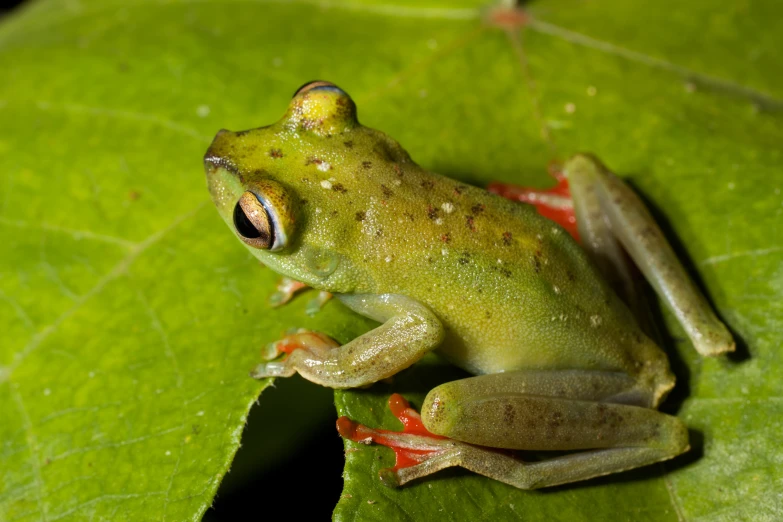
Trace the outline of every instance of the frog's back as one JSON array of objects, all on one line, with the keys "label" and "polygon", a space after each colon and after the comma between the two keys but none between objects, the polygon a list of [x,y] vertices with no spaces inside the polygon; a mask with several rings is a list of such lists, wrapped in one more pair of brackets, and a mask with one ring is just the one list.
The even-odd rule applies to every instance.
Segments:
[{"label": "frog's back", "polygon": [[457,364],[474,373],[491,373],[521,369],[569,368],[624,371],[632,375],[651,374],[663,367],[664,380],[671,380],[665,355],[641,332],[631,314],[593,266],[579,245],[558,225],[539,215],[534,207],[506,200],[482,190],[418,168],[412,164],[377,173],[376,182],[388,188],[386,196],[370,209],[375,227],[383,228],[383,242],[371,233],[364,236],[372,239],[363,250],[388,269],[376,271],[376,292],[403,293],[428,305],[447,326],[448,334],[441,351]]}]

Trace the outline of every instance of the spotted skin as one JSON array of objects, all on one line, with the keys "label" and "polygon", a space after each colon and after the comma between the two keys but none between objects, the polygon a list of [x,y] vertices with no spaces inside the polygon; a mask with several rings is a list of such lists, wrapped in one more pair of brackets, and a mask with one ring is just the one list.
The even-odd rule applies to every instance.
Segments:
[{"label": "spotted skin", "polygon": [[[240,132],[220,131],[204,156],[207,183],[219,214],[256,257],[280,274],[334,295],[353,310],[381,322],[381,326],[341,346],[322,336],[315,343],[306,331],[285,339],[286,355],[258,365],[254,377],[301,375],[320,384],[337,388],[365,386],[405,369],[429,351],[436,349],[459,367],[487,379],[477,388],[471,380],[449,383],[432,391],[421,418],[428,430],[442,436],[452,436],[466,443],[518,448],[526,441],[503,445],[520,422],[554,449],[643,447],[644,451],[614,452],[605,465],[584,456],[552,466],[536,487],[577,480],[670,458],[687,449],[687,433],[680,421],[653,410],[675,383],[664,353],[642,331],[630,311],[610,287],[590,255],[563,228],[526,206],[418,167],[399,144],[384,133],[358,124],[355,104],[346,93],[329,82],[311,82],[297,91],[281,121],[269,126]],[[451,448],[436,464],[420,462],[414,471],[396,470],[410,479],[438,470],[443,463],[476,468],[473,449],[461,457]],[[585,386],[600,383],[619,375],[624,385],[612,395],[596,397]],[[604,426],[612,432],[612,439],[597,445],[578,433],[603,433]],[[499,480],[509,479],[506,459],[500,467],[478,471]],[[264,241],[256,239],[244,219],[263,228]],[[549,423],[535,428],[534,410]]]}]

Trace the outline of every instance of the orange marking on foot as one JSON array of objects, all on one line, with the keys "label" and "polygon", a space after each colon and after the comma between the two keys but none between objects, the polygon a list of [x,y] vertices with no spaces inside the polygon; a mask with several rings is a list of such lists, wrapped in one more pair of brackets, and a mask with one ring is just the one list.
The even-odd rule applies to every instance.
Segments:
[{"label": "orange marking on foot", "polygon": [[399,394],[394,393],[390,397],[388,403],[389,408],[394,416],[398,418],[403,425],[403,433],[408,433],[442,439],[447,438],[430,433],[424,426],[419,413],[409,405],[409,402]]},{"label": "orange marking on foot", "polygon": [[535,206],[539,214],[559,224],[575,239],[580,240],[570,192],[568,178],[558,169],[550,169],[549,173],[556,179],[557,183],[553,188],[541,190],[498,182],[491,183],[488,187],[489,191],[511,200],[531,204]]},{"label": "orange marking on foot", "polygon": [[284,353],[291,354],[293,351],[303,347],[300,343],[289,341],[281,341],[277,346],[278,350]]},{"label": "orange marking on foot", "polygon": [[396,459],[393,471],[419,464],[428,456],[441,450],[416,449],[400,446],[398,442],[405,434],[415,436],[432,438],[438,440],[443,440],[448,438],[433,434],[424,427],[419,413],[409,405],[408,401],[398,394],[393,394],[389,400],[389,407],[391,411],[403,424],[403,432],[369,428],[354,421],[345,416],[338,418],[336,425],[339,434],[343,437],[358,443],[367,444],[374,442],[390,448],[395,452]]}]

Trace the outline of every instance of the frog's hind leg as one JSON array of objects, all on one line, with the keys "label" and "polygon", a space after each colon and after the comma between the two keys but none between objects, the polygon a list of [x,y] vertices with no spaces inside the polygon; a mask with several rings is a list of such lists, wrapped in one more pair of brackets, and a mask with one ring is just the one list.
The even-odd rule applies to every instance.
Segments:
[{"label": "frog's hind leg", "polygon": [[568,179],[578,226],[583,246],[606,275],[626,272],[621,278],[629,280],[623,260],[625,250],[684,328],[699,353],[708,357],[735,350],[734,341],[724,324],[716,317],[706,300],[690,279],[660,229],[636,194],[592,155],[579,154],[565,162],[563,171]]},{"label": "frog's hind leg", "polygon": [[[687,429],[679,419],[645,407],[653,401],[650,391],[639,388],[634,380],[623,374],[610,372],[557,371],[521,371],[470,378],[441,385],[429,393],[422,406],[424,433],[394,433],[346,424],[352,421],[342,418],[342,435],[361,442],[374,441],[394,448],[398,455],[396,467],[381,472],[384,483],[396,486],[451,466],[458,466],[523,489],[543,488],[627,470],[672,458],[688,449]],[[576,453],[540,461],[524,462],[502,450],[583,450]],[[406,452],[413,455],[409,460],[400,459]]]}]

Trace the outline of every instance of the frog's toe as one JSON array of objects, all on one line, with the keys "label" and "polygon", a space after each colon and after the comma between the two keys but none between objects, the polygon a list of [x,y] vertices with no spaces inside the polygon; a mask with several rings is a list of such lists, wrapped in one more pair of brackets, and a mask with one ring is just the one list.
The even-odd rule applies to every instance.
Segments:
[{"label": "frog's toe", "polygon": [[269,304],[273,307],[277,307],[285,304],[289,302],[297,292],[303,289],[308,288],[305,284],[287,277],[283,277],[278,281],[275,292],[269,297]]},{"label": "frog's toe", "polygon": [[268,344],[261,351],[261,358],[265,361],[271,361],[276,359],[285,354],[289,355],[296,350],[306,350],[315,353],[323,353],[340,345],[324,334],[301,328],[294,328],[288,330],[283,338]]},{"label": "frog's toe", "polygon": [[395,469],[391,468],[386,468],[379,471],[379,478],[382,483],[386,486],[392,488],[396,488],[401,486],[400,478],[398,473]]},{"label": "frog's toe", "polygon": [[255,379],[260,379],[278,377],[290,377],[294,375],[295,369],[286,364],[285,361],[274,361],[258,364],[254,370],[250,372],[250,376]]},{"label": "frog's toe", "polygon": [[332,293],[324,291],[320,291],[317,296],[309,301],[308,302],[305,309],[305,313],[309,316],[314,316],[322,309],[326,302],[332,298]]}]

